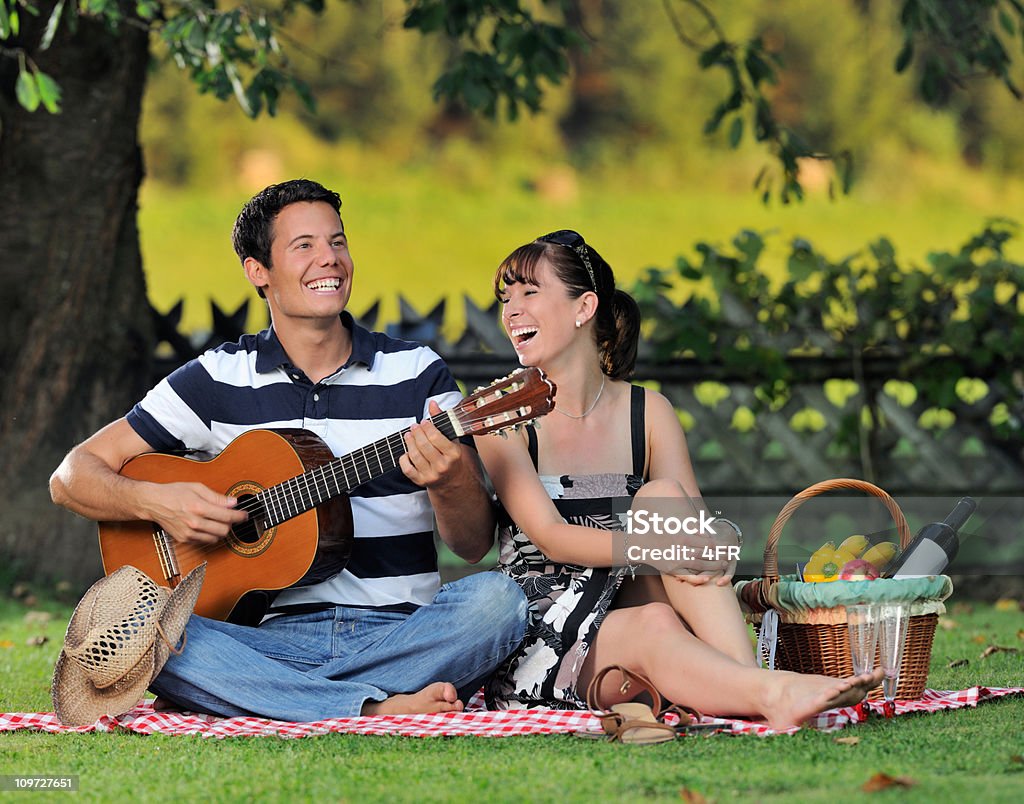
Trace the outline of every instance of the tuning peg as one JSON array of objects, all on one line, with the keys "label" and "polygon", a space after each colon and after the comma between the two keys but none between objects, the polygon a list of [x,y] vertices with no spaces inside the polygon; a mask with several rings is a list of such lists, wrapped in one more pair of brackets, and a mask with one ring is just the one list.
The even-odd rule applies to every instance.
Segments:
[{"label": "tuning peg", "polygon": [[502,438],[507,440],[508,436],[508,434],[506,430],[502,429],[503,430],[498,431],[498,435]]}]

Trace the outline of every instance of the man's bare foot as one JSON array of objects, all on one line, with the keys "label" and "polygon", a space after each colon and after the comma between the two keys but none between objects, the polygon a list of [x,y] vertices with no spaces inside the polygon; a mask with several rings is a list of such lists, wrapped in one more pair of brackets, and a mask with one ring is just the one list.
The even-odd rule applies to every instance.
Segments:
[{"label": "man's bare foot", "polygon": [[464,711],[463,702],[459,700],[454,686],[446,682],[434,682],[416,693],[408,694],[397,694],[379,702],[366,702],[362,708],[361,715],[410,714],[420,714]]},{"label": "man's bare foot", "polygon": [[785,729],[799,725],[820,712],[833,708],[853,705],[863,700],[870,690],[881,682],[883,675],[882,669],[877,669],[872,673],[840,679],[824,676],[789,673],[780,673],[766,696],[763,712],[770,726],[775,729]]},{"label": "man's bare foot", "polygon": [[153,708],[155,712],[182,711],[181,707],[172,701],[166,698],[158,696],[153,701]]}]

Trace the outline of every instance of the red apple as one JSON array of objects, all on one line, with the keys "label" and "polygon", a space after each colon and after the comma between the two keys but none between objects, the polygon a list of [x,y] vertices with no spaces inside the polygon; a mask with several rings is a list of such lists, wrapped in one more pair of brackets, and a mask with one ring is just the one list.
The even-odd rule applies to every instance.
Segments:
[{"label": "red apple", "polygon": [[872,563],[862,559],[854,559],[845,563],[841,569],[839,575],[840,580],[873,580],[879,578],[879,573]]}]

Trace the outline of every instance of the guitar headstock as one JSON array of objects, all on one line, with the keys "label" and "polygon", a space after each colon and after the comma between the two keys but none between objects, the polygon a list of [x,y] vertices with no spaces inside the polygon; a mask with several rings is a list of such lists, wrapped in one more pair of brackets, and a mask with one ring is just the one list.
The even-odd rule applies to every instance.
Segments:
[{"label": "guitar headstock", "polygon": [[502,431],[531,421],[553,410],[556,387],[538,367],[528,367],[517,371],[470,395],[450,412],[464,431],[461,435],[480,435]]}]

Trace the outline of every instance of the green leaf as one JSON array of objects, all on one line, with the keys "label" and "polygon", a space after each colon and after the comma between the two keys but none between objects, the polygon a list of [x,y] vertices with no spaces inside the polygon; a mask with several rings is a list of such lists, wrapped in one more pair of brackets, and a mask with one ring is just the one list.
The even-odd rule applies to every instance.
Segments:
[{"label": "green leaf", "polygon": [[849,194],[853,183],[853,158],[852,154],[848,152],[844,152],[837,157],[837,162],[841,184],[843,194]]},{"label": "green leaf", "polygon": [[770,83],[775,83],[776,78],[775,73],[771,65],[762,58],[757,48],[752,46],[745,59],[745,67],[752,83],[756,87],[763,81]]},{"label": "green leaf", "polygon": [[205,56],[206,33],[202,26],[198,24],[192,24],[188,29],[187,34],[183,42],[185,48],[196,55]]},{"label": "green leaf", "polygon": [[236,67],[233,62],[228,61],[224,66],[236,99],[245,114],[251,118],[256,116],[251,103]]},{"label": "green leaf", "polygon": [[755,136],[758,141],[771,140],[778,132],[778,128],[771,108],[768,103],[763,97],[759,97],[755,104]]},{"label": "green leaf", "polygon": [[37,70],[36,77],[40,98],[47,111],[53,114],[60,113],[61,88],[49,75]]},{"label": "green leaf", "polygon": [[693,281],[700,281],[704,275],[700,269],[692,265],[687,261],[680,257],[677,266],[677,271],[682,278]]},{"label": "green leaf", "polygon": [[937,57],[933,56],[926,60],[923,66],[920,82],[920,91],[923,98],[929,105],[936,106],[941,103],[944,84],[944,70]]},{"label": "green leaf", "polygon": [[136,4],[136,12],[141,19],[150,20],[155,19],[160,10],[159,4],[153,0],[139,0]]},{"label": "green leaf", "polygon": [[748,229],[743,229],[733,238],[732,243],[745,258],[745,268],[752,271],[758,258],[764,250],[764,240],[760,233],[754,230]]},{"label": "green leaf", "polygon": [[916,29],[921,27],[921,12],[917,0],[906,0],[901,10],[900,17],[901,24],[906,28],[911,28]]},{"label": "green leaf", "polygon": [[1016,28],[1010,15],[1004,9],[1000,9],[999,14],[999,20],[1003,29],[1009,36],[1014,37],[1016,34]]},{"label": "green leaf", "polygon": [[315,113],[317,108],[315,99],[309,87],[304,81],[291,77],[289,82],[293,90],[299,97],[306,109],[311,113]]},{"label": "green leaf", "polygon": [[725,104],[720,104],[713,112],[705,122],[703,129],[704,135],[711,135],[717,131],[726,113]]},{"label": "green leaf", "polygon": [[425,6],[413,7],[406,16],[402,26],[407,29],[417,29],[424,33],[429,33],[441,29],[445,23],[445,7],[438,2]]},{"label": "green leaf", "polygon": [[907,38],[896,59],[894,68],[897,73],[903,73],[911,62],[913,57],[914,51],[912,39]]},{"label": "green leaf", "polygon": [[38,107],[41,100],[38,87],[35,76],[23,68],[19,73],[16,85],[16,96],[20,104],[30,112],[34,112]]},{"label": "green leaf", "polygon": [[728,51],[729,44],[723,40],[719,42],[702,52],[699,57],[699,64],[702,69],[706,69],[714,64],[723,62],[722,56]]},{"label": "green leaf", "polygon": [[11,25],[7,9],[5,0],[0,0],[0,39],[7,39],[11,34]]},{"label": "green leaf", "polygon": [[86,16],[90,16],[103,17],[107,10],[108,0],[80,0],[79,5],[79,11]]},{"label": "green leaf", "polygon": [[738,115],[733,119],[729,134],[729,144],[734,150],[738,147],[742,138],[744,125],[742,117]]},{"label": "green leaf", "polygon": [[[55,6],[48,20],[47,25],[40,43],[40,50],[46,51],[51,45],[60,22],[64,7],[65,0],[59,0]],[[4,0],[0,0],[1,6]]]},{"label": "green leaf", "polygon": [[[254,80],[249,86],[246,91],[246,95],[248,107],[252,109],[252,117],[258,116],[263,108],[263,101],[261,89]],[[246,108],[244,105],[242,108]]]},{"label": "green leaf", "polygon": [[869,245],[870,251],[880,263],[890,263],[894,261],[896,253],[894,247],[889,239],[885,237],[881,237]]},{"label": "green leaf", "polygon": [[806,281],[820,269],[819,263],[809,242],[798,238],[793,241],[791,253],[788,260],[787,266],[792,277],[797,281]]}]

